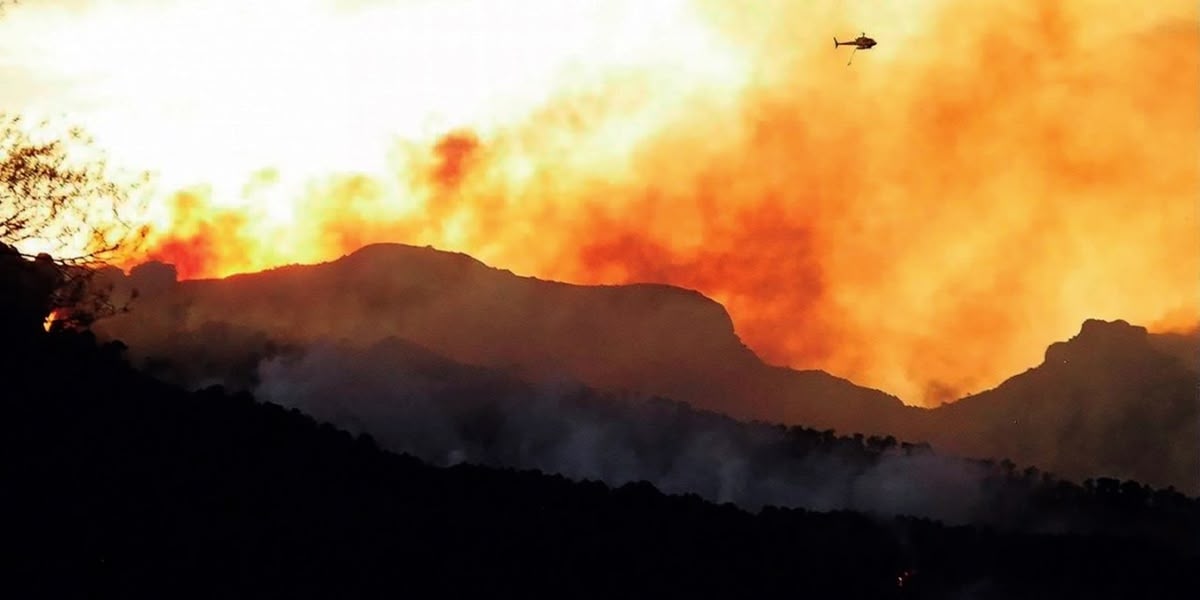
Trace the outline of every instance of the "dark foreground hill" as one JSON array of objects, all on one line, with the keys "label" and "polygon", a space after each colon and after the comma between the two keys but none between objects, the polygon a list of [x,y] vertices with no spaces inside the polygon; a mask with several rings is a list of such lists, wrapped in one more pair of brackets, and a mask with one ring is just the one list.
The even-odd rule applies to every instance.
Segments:
[{"label": "dark foreground hill", "polygon": [[1123,323],[1088,322],[1078,338],[1052,348],[1046,363],[996,389],[932,411],[903,407],[897,399],[819,371],[798,371],[766,365],[740,342],[723,307],[697,293],[661,285],[576,286],[521,277],[486,266],[468,256],[393,244],[371,246],[327,264],[283,268],[220,280],[176,282],[172,269],[160,264],[145,265],[128,277],[110,273],[117,284],[142,291],[132,313],[101,323],[101,333],[128,341],[135,356],[171,358],[185,381],[239,379],[252,385],[263,360],[285,347],[306,347],[322,339],[339,340],[364,352],[389,337],[408,340],[452,360],[506,373],[534,383],[563,377],[600,389],[666,397],[744,420],[751,419],[928,442],[940,450],[980,458],[1008,458],[1077,480],[1098,477],[1135,479],[1200,495],[1200,447],[1196,363],[1200,348],[1197,336],[1152,335]]},{"label": "dark foreground hill", "polygon": [[[646,480],[666,493],[691,494],[755,511],[767,505],[818,510],[856,510],[884,516],[913,515],[958,524],[985,524],[1031,532],[1054,531],[1158,532],[1169,537],[1178,529],[1170,519],[1146,519],[1145,511],[1115,513],[1103,502],[1109,485],[1130,505],[1161,504],[1165,496],[1136,484],[1104,479],[1077,484],[1006,461],[966,460],[888,436],[836,435],[833,431],[738,420],[667,399],[619,396],[575,385],[535,385],[484,368],[460,364],[403,340],[389,339],[362,350],[350,344],[321,343],[301,350],[285,350],[261,363],[253,391],[258,398],[293,408],[352,432],[368,432],[386,449],[408,453],[437,466],[467,463],[542,471],[580,480],[598,480],[614,486]],[[159,363],[154,370],[171,379],[188,379],[170,365]],[[191,345],[189,355],[202,356],[203,347]]]},{"label": "dark foreground hill", "polygon": [[[877,520],[855,513],[820,513],[767,509],[756,515],[689,497],[666,497],[644,483],[615,488],[532,473],[463,466],[443,470],[379,450],[368,437],[354,437],[293,411],[213,389],[192,394],[140,374],[123,361],[119,344],[98,347],[89,335],[61,333],[7,340],[9,358],[1,362],[0,485],[6,503],[0,523],[4,575],[0,580],[6,597],[394,597],[398,596],[659,597],[763,597],[780,594],[803,597],[1058,598],[1189,597],[1200,582],[1196,544],[1128,536],[1007,534],[909,519]],[[1181,539],[1196,540],[1194,529]]]}]

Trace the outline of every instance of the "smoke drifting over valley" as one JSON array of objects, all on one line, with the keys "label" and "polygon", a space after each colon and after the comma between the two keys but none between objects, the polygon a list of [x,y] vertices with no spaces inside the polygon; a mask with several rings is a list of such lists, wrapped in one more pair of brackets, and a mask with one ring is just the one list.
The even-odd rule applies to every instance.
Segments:
[{"label": "smoke drifting over valley", "polygon": [[663,400],[607,398],[567,381],[530,386],[444,361],[401,341],[388,341],[359,352],[330,343],[315,345],[295,355],[271,358],[260,364],[257,397],[295,408],[349,430],[369,433],[390,449],[407,452],[439,466],[463,462],[536,470],[616,485],[647,480],[666,493],[691,494],[752,509],[768,505],[826,510],[860,510],[886,514],[912,514],[961,523],[990,516],[982,501],[987,469],[981,465],[919,451],[906,456],[897,445],[876,462],[868,459],[857,445],[822,442],[815,431],[791,441],[784,427],[746,425],[717,414],[697,412],[683,404]]},{"label": "smoke drifting over valley", "polygon": [[[1087,321],[1076,338],[1050,346],[1041,365],[986,393],[932,411],[902,406],[896,399],[820,372],[799,372],[767,366],[740,344],[722,307],[697,294],[664,286],[579,287],[515,276],[461,255],[397,245],[378,245],[321,266],[296,266],[220,280],[175,282],[175,270],[158,263],[142,265],[127,277],[114,269],[103,276],[120,289],[139,289],[133,312],[98,323],[101,334],[127,341],[136,360],[166,378],[195,387],[216,383],[252,390],[259,396],[380,439],[388,446],[439,464],[466,462],[534,469],[617,484],[645,479],[665,490],[753,507],[768,504],[910,513],[959,522],[1009,515],[997,502],[996,467],[952,457],[1009,459],[1079,481],[1108,475],[1196,493],[1200,409],[1195,400],[1197,336],[1156,336],[1125,322]],[[808,431],[746,423],[753,420],[809,427]],[[937,453],[894,442],[930,442]],[[840,439],[818,430],[868,436]]]},{"label": "smoke drifting over valley", "polygon": [[[698,290],[727,306],[740,338],[770,363],[826,370],[919,404],[933,405],[997,385],[1006,375],[1037,364],[1039,348],[1072,334],[1086,318],[1125,319],[1162,331],[1185,329],[1197,323],[1197,217],[1200,43],[1195,2],[1168,0],[1136,7],[1111,0],[925,0],[902,2],[664,0],[596,3],[545,2],[326,2],[79,2],[70,10],[23,5],[0,24],[0,53],[30,83],[0,92],[0,100],[35,111],[69,111],[124,162],[160,171],[160,189],[146,217],[156,233],[127,263],[153,258],[175,263],[187,279],[335,258],[370,242],[397,241],[457,250],[523,274],[579,283],[660,282]],[[881,41],[849,69],[829,38],[862,31]]]}]

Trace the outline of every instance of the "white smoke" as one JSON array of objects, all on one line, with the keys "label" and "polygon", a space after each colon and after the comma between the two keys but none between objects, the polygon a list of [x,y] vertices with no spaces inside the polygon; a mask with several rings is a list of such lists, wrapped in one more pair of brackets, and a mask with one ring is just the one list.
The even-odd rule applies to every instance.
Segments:
[{"label": "white smoke", "polygon": [[606,397],[566,381],[528,385],[490,372],[443,361],[408,343],[392,340],[363,351],[332,343],[315,344],[299,352],[267,358],[258,366],[257,398],[296,409],[355,433],[366,432],[390,450],[408,453],[439,466],[463,462],[543,471],[579,480],[599,480],[613,486],[645,480],[668,494],[695,494],[709,500],[755,510],[766,505],[824,510],[857,510],[887,515],[906,514],[960,523],[974,519],[982,509],[984,466],[927,452],[905,453],[896,448],[868,461],[860,448],[828,443],[812,446],[812,439],[792,440],[786,428],[761,424],[748,424],[665,400]]}]

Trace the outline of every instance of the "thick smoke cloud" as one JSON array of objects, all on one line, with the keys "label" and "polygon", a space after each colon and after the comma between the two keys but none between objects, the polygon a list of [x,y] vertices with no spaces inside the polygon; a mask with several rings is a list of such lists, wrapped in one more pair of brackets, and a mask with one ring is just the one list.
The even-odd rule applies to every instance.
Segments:
[{"label": "thick smoke cloud", "polygon": [[805,449],[803,440],[790,441],[786,429],[762,424],[748,425],[665,400],[604,397],[566,380],[527,385],[484,371],[443,362],[406,343],[391,339],[364,351],[328,342],[265,359],[258,367],[257,397],[294,408],[352,431],[369,433],[389,449],[410,453],[439,466],[464,462],[536,470],[616,485],[645,480],[667,493],[691,494],[752,509],[772,505],[824,510],[853,509],[886,514],[912,514],[962,523],[980,515],[986,469],[977,464],[918,451],[907,453],[895,447],[877,461],[864,461],[862,452],[830,445]]},{"label": "thick smoke cloud", "polygon": [[[286,2],[95,3],[95,11],[79,16],[28,10],[7,19],[0,47],[19,69],[53,78],[78,97],[112,99],[97,110],[49,97],[37,108],[69,109],[109,141],[178,175],[156,202],[148,256],[177,264],[184,278],[218,276],[292,263],[328,260],[371,242],[396,241],[460,251],[519,273],[579,283],[665,282],[696,289],[727,306],[744,341],[772,363],[822,369],[918,403],[933,405],[999,384],[1003,377],[1038,363],[1041,347],[1072,334],[1085,318],[1126,319],[1162,331],[1196,323],[1197,214],[1200,48],[1196,2],[1179,0],[1137,4],[1112,0],[915,0],[903,2],[668,0],[628,2]],[[874,35],[881,43],[848,67],[832,36]],[[0,90],[0,100],[30,97],[15,87]]]}]

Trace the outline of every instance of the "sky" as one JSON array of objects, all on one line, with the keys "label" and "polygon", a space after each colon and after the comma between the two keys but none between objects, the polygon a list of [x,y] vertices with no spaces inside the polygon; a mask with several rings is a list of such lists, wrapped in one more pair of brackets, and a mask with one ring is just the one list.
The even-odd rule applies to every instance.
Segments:
[{"label": "sky", "polygon": [[[334,259],[370,242],[403,242],[462,252],[519,274],[579,283],[665,282],[698,290],[726,305],[742,338],[769,363],[820,369],[932,406],[986,388],[1041,361],[1046,344],[1072,336],[1086,318],[1124,319],[1161,331],[1187,329],[1200,319],[1200,7],[1191,0],[1132,3],[1110,0],[861,0],[609,0],[291,0],[248,2],[225,0],[27,0],[0,18],[0,110],[83,125],[118,166],[153,172],[154,183],[135,217],[153,227],[149,243],[123,259],[126,267],[151,258],[176,263],[184,277],[210,277]],[[880,43],[847,65],[851,50],[832,45],[864,31]]]}]

